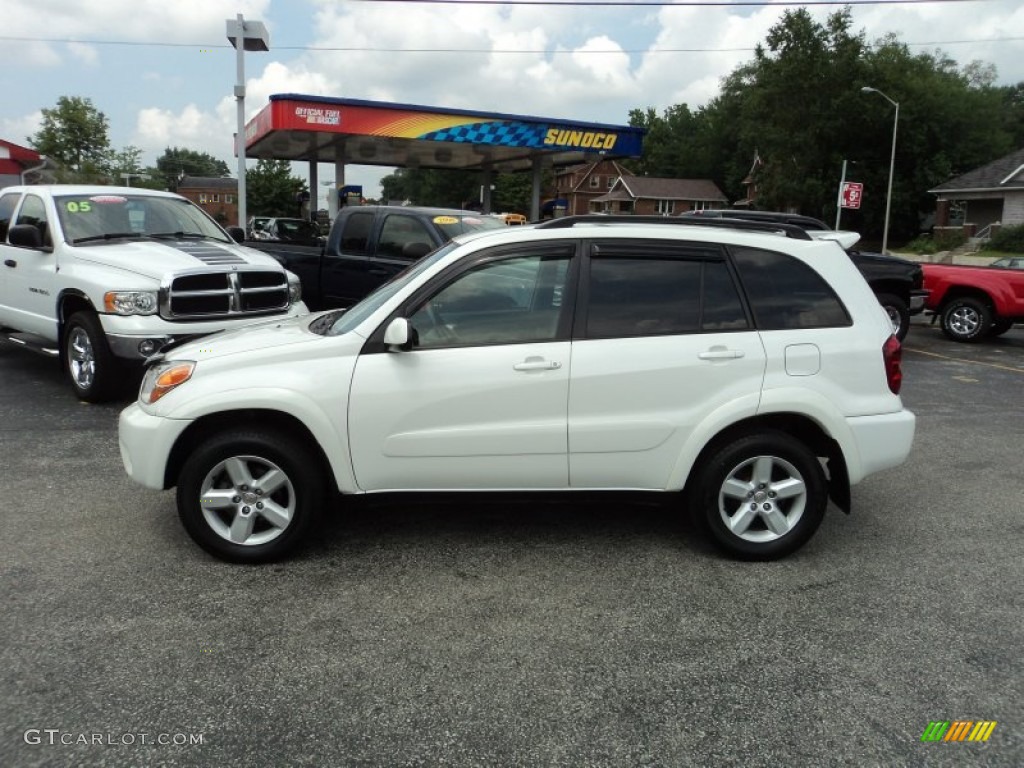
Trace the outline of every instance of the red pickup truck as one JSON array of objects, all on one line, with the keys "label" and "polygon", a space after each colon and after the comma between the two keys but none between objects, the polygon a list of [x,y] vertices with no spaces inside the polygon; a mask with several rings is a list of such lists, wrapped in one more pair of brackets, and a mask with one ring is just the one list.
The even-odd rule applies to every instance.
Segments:
[{"label": "red pickup truck", "polygon": [[923,287],[930,291],[924,308],[940,321],[942,330],[949,339],[962,342],[976,342],[990,336],[998,336],[1008,331],[1014,323],[1024,323],[1024,270],[1007,269],[996,267],[934,264],[924,263]]}]

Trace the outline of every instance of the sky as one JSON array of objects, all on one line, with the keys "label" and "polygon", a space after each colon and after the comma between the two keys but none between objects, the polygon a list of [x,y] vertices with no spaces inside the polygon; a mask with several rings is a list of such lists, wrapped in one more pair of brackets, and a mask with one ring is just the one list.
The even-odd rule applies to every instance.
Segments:
[{"label": "sky", "polygon": [[[691,0],[688,5],[650,2],[514,4],[455,2],[352,0],[3,0],[0,29],[0,68],[4,97],[0,101],[0,138],[25,145],[41,124],[41,109],[54,107],[61,96],[87,97],[108,119],[112,147],[140,147],[144,165],[152,165],[168,146],[207,152],[236,169],[232,142],[236,124],[236,54],[226,38],[226,21],[239,15],[267,26],[271,50],[245,54],[246,120],[255,115],[274,93],[313,94],[626,125],[630,109],[653,107],[659,112],[677,103],[697,108],[716,95],[722,78],[753,57],[753,49],[792,4]],[[870,42],[892,32],[915,53],[940,51],[962,65],[979,60],[996,67],[998,84],[1024,83],[1024,2],[1020,0],[969,0],[962,2],[871,3],[851,0],[853,32],[863,31]],[[366,196],[379,195],[379,179],[394,169],[348,165],[344,182],[363,185]],[[821,22],[841,5],[809,6],[811,15]],[[334,167],[324,164],[317,169],[321,183],[332,180]],[[306,177],[306,166],[294,164],[294,175]],[[327,189],[317,190],[321,207]]]}]

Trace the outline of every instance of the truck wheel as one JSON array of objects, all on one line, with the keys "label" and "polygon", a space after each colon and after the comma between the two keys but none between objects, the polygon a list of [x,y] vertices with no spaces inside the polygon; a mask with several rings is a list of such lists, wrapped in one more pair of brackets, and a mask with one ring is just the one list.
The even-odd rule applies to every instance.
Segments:
[{"label": "truck wheel", "polygon": [[700,469],[692,488],[689,501],[697,516],[703,520],[717,544],[733,556],[748,560],[773,560],[792,553],[809,540],[822,521],[828,502],[827,480],[820,462],[806,446],[787,434],[775,430],[738,438],[719,448]]},{"label": "truck wheel", "polygon": [[326,496],[326,484],[318,457],[302,443],[283,433],[256,431],[231,431],[212,436],[194,450],[184,464],[177,486],[177,505],[180,519],[191,538],[207,552],[223,560],[240,563],[262,563],[281,559],[294,551],[317,522]]},{"label": "truck wheel", "polygon": [[992,312],[984,302],[971,297],[964,297],[955,299],[947,303],[941,313],[941,326],[945,335],[952,340],[971,343],[980,341],[986,336],[992,323]]},{"label": "truck wheel", "polygon": [[1002,319],[994,322],[989,331],[989,336],[996,337],[1004,334],[1012,328],[1014,324],[1013,320]]},{"label": "truck wheel", "polygon": [[910,317],[909,307],[907,303],[895,295],[889,294],[880,294],[876,297],[888,315],[892,324],[893,332],[902,343],[909,331]]},{"label": "truck wheel", "polygon": [[110,350],[98,318],[93,312],[81,311],[73,314],[64,326],[61,351],[64,368],[77,397],[86,402],[99,403],[113,399],[119,394],[122,382],[123,367]]}]

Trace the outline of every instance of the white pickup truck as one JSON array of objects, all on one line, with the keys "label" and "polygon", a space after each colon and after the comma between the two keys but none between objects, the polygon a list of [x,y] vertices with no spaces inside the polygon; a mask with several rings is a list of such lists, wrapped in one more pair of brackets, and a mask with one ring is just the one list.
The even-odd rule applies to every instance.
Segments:
[{"label": "white pickup truck", "polygon": [[243,230],[228,233],[196,205],[176,194],[143,189],[95,186],[55,185],[10,187],[0,190],[0,338],[59,358],[79,399],[97,403],[118,395],[126,364],[139,363],[175,343],[265,319],[306,314],[298,279],[270,256],[237,244]]}]

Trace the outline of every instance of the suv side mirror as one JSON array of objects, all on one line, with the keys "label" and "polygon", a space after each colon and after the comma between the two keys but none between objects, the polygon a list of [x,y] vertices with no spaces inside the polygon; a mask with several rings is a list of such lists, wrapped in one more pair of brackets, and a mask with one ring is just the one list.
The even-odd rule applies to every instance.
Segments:
[{"label": "suv side mirror", "polygon": [[241,227],[235,226],[227,227],[227,232],[236,243],[243,243],[246,238],[245,230]]},{"label": "suv side mirror", "polygon": [[410,339],[410,329],[408,319],[401,317],[393,319],[384,332],[384,342],[389,348],[397,348],[401,350],[407,350],[411,348]]},{"label": "suv side mirror", "polygon": [[36,249],[43,249],[43,240],[41,232],[35,225],[27,224],[17,224],[10,227],[8,234],[8,240],[11,245]]}]

